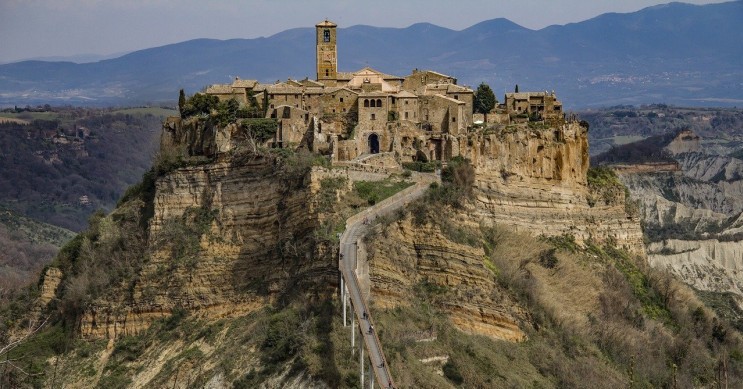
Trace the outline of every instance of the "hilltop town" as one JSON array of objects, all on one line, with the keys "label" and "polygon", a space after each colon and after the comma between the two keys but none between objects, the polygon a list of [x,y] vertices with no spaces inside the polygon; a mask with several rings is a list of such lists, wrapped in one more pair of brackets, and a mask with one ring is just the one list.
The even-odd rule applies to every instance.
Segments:
[{"label": "hilltop town", "polygon": [[506,93],[503,102],[486,115],[473,114],[474,91],[470,87],[458,85],[455,77],[430,70],[413,69],[408,76],[389,75],[368,67],[352,72],[338,71],[337,24],[327,20],[316,25],[316,79],[288,80],[265,85],[254,80],[236,78],[231,84],[219,84],[208,87],[205,93],[222,101],[236,100],[242,108],[254,106],[268,118],[277,119],[276,133],[265,142],[272,147],[294,147],[305,144],[313,151],[331,155],[333,162],[347,162],[366,155],[393,153],[399,162],[422,161],[447,161],[456,156],[469,154],[467,138],[474,130],[494,124],[505,125],[535,121],[562,121],[564,117],[562,105],[553,92],[522,92]]}]

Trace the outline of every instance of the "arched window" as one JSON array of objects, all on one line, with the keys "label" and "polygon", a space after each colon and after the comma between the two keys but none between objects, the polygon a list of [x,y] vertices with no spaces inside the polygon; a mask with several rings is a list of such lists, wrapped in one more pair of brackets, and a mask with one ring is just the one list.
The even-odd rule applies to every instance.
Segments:
[{"label": "arched window", "polygon": [[327,68],[325,71],[325,76],[328,77],[329,75],[329,71]]},{"label": "arched window", "polygon": [[368,99],[364,99],[364,107],[369,107],[369,101]]},{"label": "arched window", "polygon": [[381,99],[377,99],[376,101],[377,103],[377,107],[382,107],[382,101]]},{"label": "arched window", "polygon": [[376,107],[376,104],[374,99],[371,99],[370,106],[372,107]]}]

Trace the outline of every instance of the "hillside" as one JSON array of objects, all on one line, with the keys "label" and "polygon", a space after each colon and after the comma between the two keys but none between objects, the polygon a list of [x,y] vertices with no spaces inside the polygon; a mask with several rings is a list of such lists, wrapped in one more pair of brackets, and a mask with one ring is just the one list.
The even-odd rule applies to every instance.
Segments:
[{"label": "hillside", "polygon": [[[658,104],[637,106],[625,105],[577,111],[577,115],[590,124],[589,138],[591,155],[595,156],[605,152],[612,148],[635,142],[647,138],[654,137],[644,143],[636,143],[633,148],[644,145],[649,146],[665,147],[670,139],[664,139],[681,130],[690,130],[701,137],[701,141],[707,154],[726,155],[743,148],[743,108],[707,108]],[[634,154],[639,157],[648,154],[641,152]]]},{"label": "hillside", "polygon": [[54,258],[61,247],[76,235],[71,231],[21,216],[10,210],[0,208],[0,247],[4,248],[0,254],[0,301],[5,301],[15,292],[38,278],[40,270]]},{"label": "hillside", "polygon": [[24,216],[68,229],[79,231],[86,227],[89,216],[98,209],[111,210],[126,188],[138,181],[150,165],[157,146],[161,119],[169,111],[158,109],[130,109],[40,108],[30,111],[0,113],[0,204]]},{"label": "hillside", "polygon": [[[415,68],[431,69],[458,76],[460,84],[474,86],[487,81],[498,94],[519,84],[523,90],[543,89],[558,90],[566,107],[579,107],[662,102],[684,105],[739,105],[743,98],[739,85],[743,77],[739,63],[743,62],[742,31],[737,27],[743,16],[743,1],[732,2],[700,6],[678,3],[652,7],[628,14],[606,14],[579,23],[529,30],[504,19],[484,21],[461,31],[455,31],[425,23],[415,24],[406,28],[382,28],[367,26],[353,26],[341,29],[338,52],[342,71],[351,71],[370,66],[386,73],[405,76]],[[267,82],[292,78],[315,77],[313,28],[297,28],[263,38],[225,40],[201,39],[137,51],[117,58],[88,63],[29,61],[0,65],[0,105],[51,103],[60,101],[88,105],[137,104],[144,102],[173,101],[173,91],[183,88],[192,93],[210,84],[223,83],[236,76]]]},{"label": "hillside", "polygon": [[[254,143],[237,123],[219,124],[218,113],[166,120],[159,156],[141,183],[130,188],[110,215],[95,214],[88,229],[66,245],[38,282],[1,310],[0,345],[16,341],[1,358],[14,358],[15,367],[2,370],[0,382],[7,386],[124,387],[225,387],[355,388],[370,369],[350,340],[373,333],[378,336],[397,387],[482,387],[523,386],[554,387],[726,385],[743,380],[742,340],[739,332],[701,303],[687,287],[646,264],[639,221],[613,173],[589,169],[587,128],[576,122],[500,124],[457,135],[463,154],[451,159],[421,200],[396,202],[400,207],[381,216],[369,210],[386,205],[382,199],[422,179],[420,173],[402,170],[393,163],[375,165],[360,161],[330,167],[330,157],[302,149],[268,149]],[[357,333],[343,320],[339,266],[338,237],[351,220],[363,220],[369,230],[357,242],[355,271],[376,326]]]}]

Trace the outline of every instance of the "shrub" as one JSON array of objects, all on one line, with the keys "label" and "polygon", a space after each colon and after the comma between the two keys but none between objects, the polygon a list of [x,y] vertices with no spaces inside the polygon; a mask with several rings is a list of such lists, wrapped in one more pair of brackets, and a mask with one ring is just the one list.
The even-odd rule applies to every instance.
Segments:
[{"label": "shrub", "polygon": [[461,374],[456,364],[451,362],[453,361],[449,360],[443,365],[442,369],[445,377],[449,380],[456,385],[460,385],[465,381]]}]

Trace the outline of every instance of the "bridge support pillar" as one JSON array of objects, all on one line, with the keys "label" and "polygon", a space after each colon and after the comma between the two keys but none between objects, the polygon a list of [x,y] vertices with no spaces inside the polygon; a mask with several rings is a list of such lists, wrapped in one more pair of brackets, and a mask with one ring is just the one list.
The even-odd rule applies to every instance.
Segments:
[{"label": "bridge support pillar", "polygon": [[341,293],[343,308],[343,323],[344,327],[347,326],[346,311],[346,307],[347,301],[346,303],[347,297],[346,288],[344,284],[344,280],[342,275],[341,278]]},{"label": "bridge support pillar", "polygon": [[361,389],[363,389],[365,381],[364,376],[364,351],[363,342],[360,342],[360,370],[361,368],[360,379]]}]

